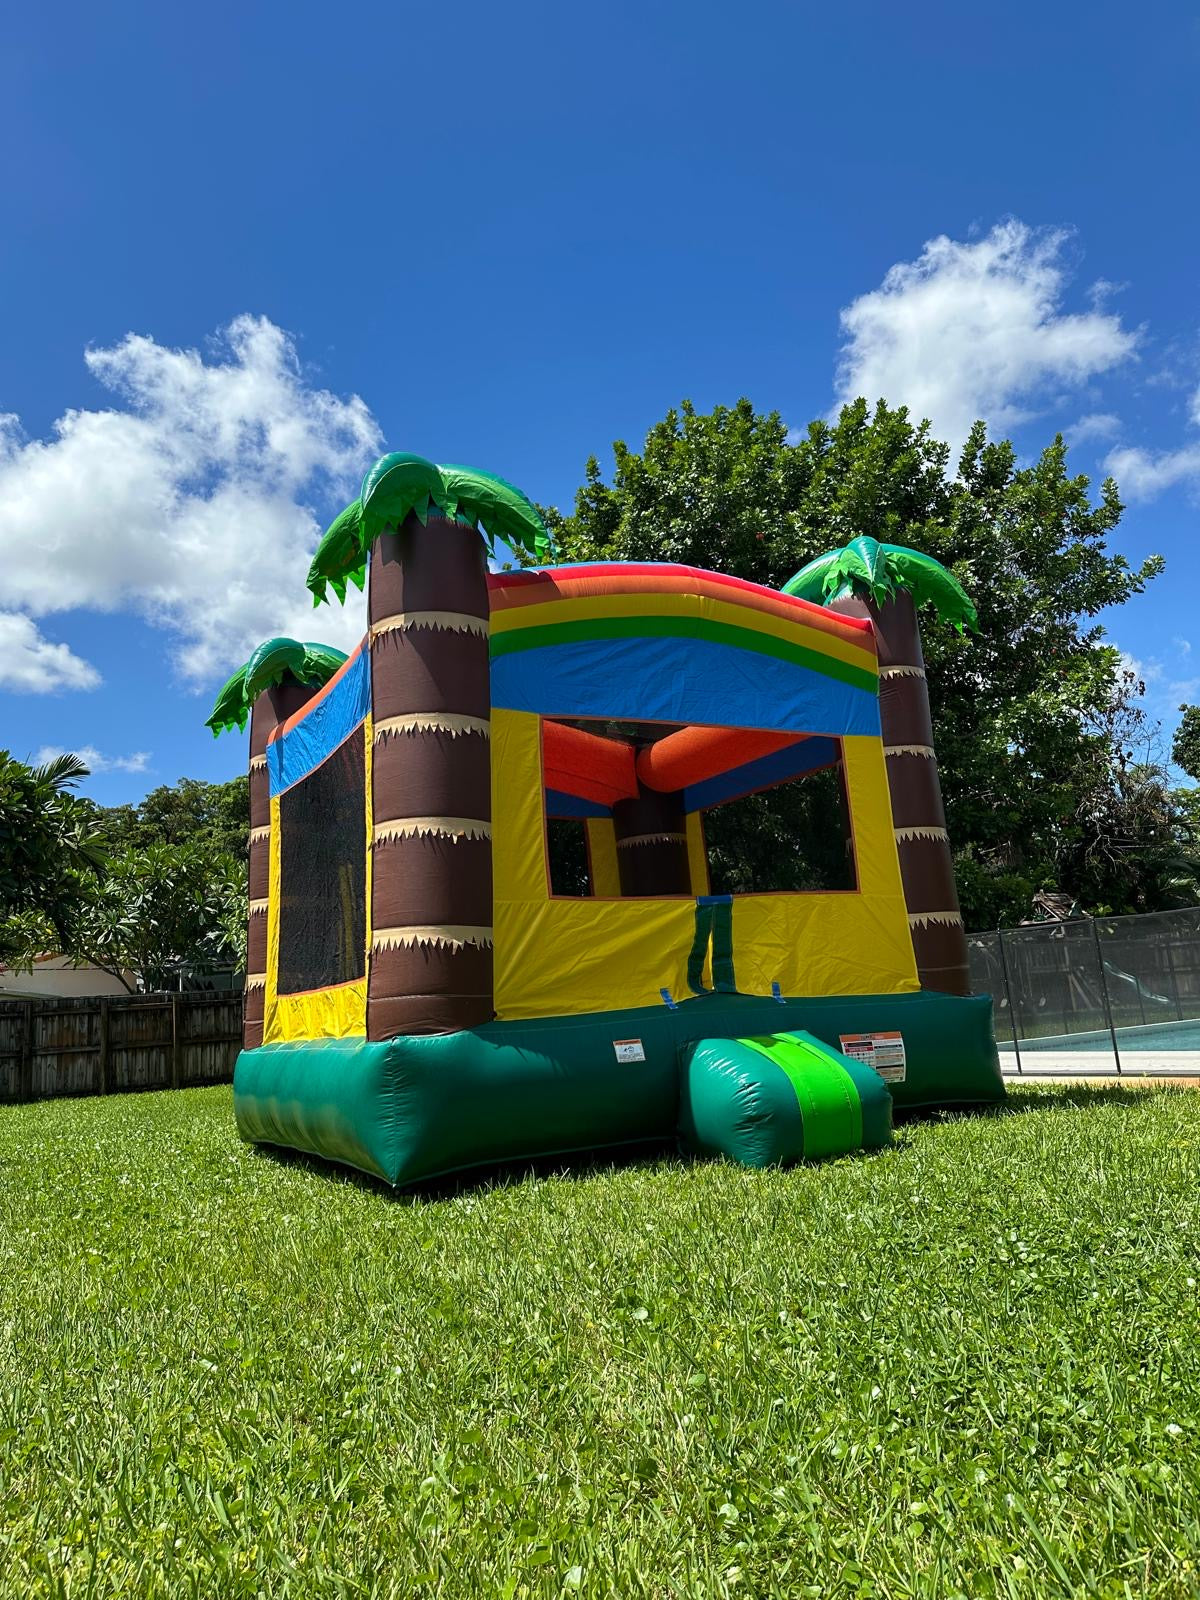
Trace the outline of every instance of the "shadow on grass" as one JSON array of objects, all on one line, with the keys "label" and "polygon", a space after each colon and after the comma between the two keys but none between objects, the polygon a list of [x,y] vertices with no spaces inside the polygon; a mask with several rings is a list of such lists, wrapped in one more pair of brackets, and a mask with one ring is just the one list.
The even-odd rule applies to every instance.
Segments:
[{"label": "shadow on grass", "polygon": [[685,1163],[689,1159],[679,1154],[672,1141],[650,1141],[641,1143],[551,1156],[515,1158],[426,1179],[397,1189],[375,1176],[308,1153],[267,1145],[251,1146],[253,1156],[283,1167],[307,1170],[326,1180],[350,1184],[398,1204],[447,1201],[461,1195],[517,1187],[529,1181],[553,1177],[578,1181],[621,1170],[647,1170]]}]

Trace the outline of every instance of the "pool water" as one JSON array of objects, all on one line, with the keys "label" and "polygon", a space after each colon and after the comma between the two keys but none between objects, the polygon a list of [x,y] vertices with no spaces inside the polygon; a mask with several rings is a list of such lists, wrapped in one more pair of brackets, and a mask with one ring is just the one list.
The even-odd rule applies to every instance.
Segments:
[{"label": "pool water", "polygon": [[[1116,1028],[1116,1042],[1119,1053],[1200,1051],[1200,1020]],[[1083,1033],[1071,1033],[1020,1041],[1020,1051],[1089,1052],[1112,1049],[1112,1039],[1108,1029]],[[1001,1040],[999,1048],[1012,1050],[1011,1040]]]}]

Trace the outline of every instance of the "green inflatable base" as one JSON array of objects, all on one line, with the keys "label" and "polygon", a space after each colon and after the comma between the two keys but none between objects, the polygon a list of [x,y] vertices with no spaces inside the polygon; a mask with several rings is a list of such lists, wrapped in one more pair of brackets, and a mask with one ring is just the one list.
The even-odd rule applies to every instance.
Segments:
[{"label": "green inflatable base", "polygon": [[479,1166],[672,1139],[679,1121],[682,1062],[694,1042],[804,1031],[838,1051],[840,1035],[896,1031],[902,1034],[907,1058],[905,1080],[888,1084],[899,1110],[986,1104],[1004,1099],[988,997],[961,998],[926,992],[907,995],[782,999],[714,993],[663,1006],[577,1016],[493,1023],[468,1032],[367,1041],[360,1038],[269,1045],[240,1053],[234,1072],[234,1103],[238,1131],[248,1141],[291,1148],[349,1165],[396,1186]]}]

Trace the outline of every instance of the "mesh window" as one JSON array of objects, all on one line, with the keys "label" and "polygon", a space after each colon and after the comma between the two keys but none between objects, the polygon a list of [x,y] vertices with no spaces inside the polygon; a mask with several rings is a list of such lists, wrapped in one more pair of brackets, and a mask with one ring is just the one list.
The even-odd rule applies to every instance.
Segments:
[{"label": "mesh window", "polygon": [[547,846],[552,896],[561,897],[591,897],[594,892],[591,875],[585,824],[577,819],[547,818]]},{"label": "mesh window", "polygon": [[365,758],[363,729],[359,728],[314,771],[280,796],[281,864],[278,993],[293,994],[350,982],[365,976],[366,880]]},{"label": "mesh window", "polygon": [[854,890],[857,885],[842,767],[839,763],[706,810],[703,822],[712,893],[785,893]]}]

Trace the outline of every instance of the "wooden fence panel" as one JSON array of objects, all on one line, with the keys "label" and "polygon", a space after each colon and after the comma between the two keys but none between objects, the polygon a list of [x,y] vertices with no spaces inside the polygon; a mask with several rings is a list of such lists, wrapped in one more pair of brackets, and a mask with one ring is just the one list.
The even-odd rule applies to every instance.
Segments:
[{"label": "wooden fence panel", "polygon": [[0,1001],[0,1103],[131,1090],[182,1087],[231,1081],[242,1034],[242,995],[184,994]]}]

